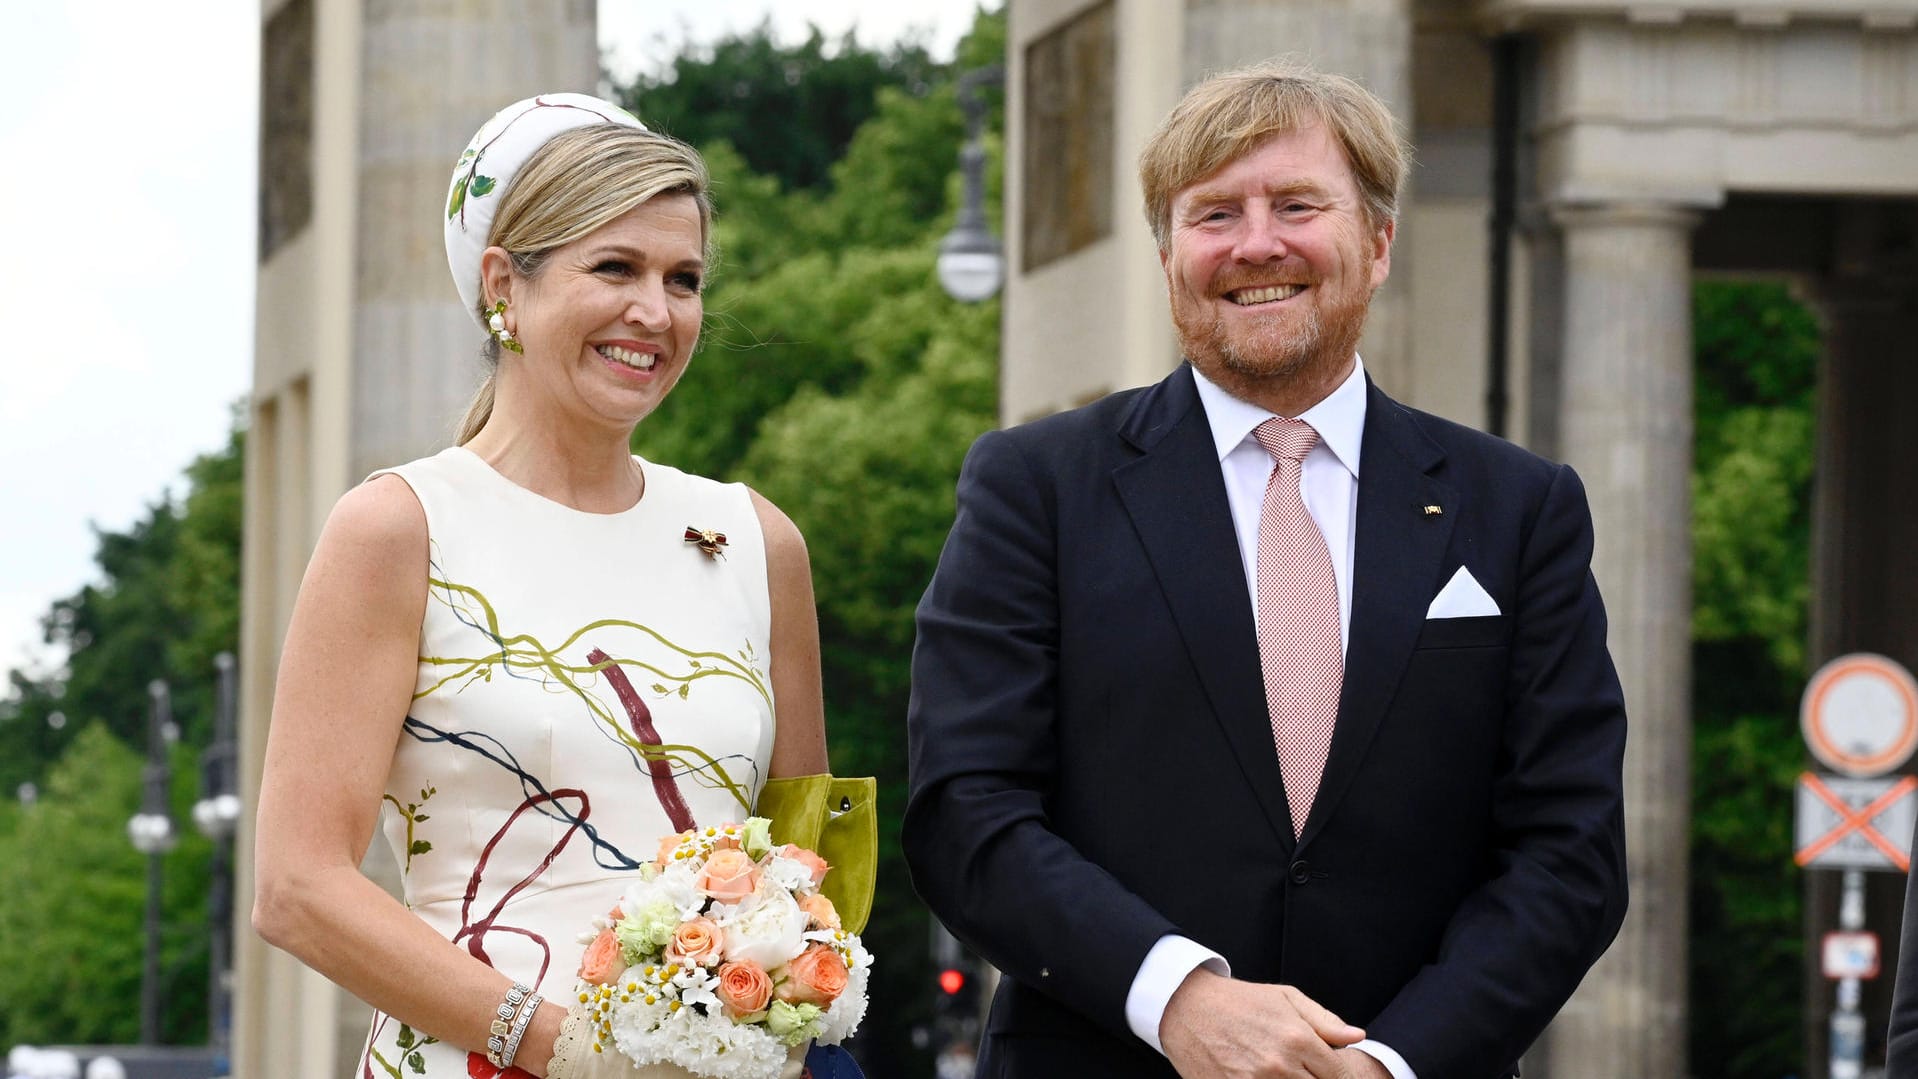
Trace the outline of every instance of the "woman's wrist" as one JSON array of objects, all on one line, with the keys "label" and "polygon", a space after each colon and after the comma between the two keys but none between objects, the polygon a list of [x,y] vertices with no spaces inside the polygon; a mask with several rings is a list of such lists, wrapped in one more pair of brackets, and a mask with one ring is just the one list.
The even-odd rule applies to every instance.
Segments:
[{"label": "woman's wrist", "polygon": [[563,1006],[551,1000],[544,1000],[530,1022],[520,1044],[515,1065],[537,1076],[547,1076],[550,1071],[555,1044],[567,1014]]}]

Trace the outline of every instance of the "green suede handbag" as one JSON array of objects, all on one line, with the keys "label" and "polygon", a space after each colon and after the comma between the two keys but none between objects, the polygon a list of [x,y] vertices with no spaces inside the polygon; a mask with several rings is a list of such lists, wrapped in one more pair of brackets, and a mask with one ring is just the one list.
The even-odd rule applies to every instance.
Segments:
[{"label": "green suede handbag", "polygon": [[856,934],[865,928],[872,906],[877,870],[876,778],[841,778],[824,774],[769,779],[760,794],[755,815],[769,819],[774,844],[789,843],[815,851],[832,867],[819,890],[832,902],[845,929]]}]

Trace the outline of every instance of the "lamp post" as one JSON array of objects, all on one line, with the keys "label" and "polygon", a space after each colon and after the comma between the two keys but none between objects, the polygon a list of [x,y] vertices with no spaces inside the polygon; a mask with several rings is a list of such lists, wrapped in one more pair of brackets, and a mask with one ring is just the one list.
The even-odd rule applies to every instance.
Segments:
[{"label": "lamp post", "polygon": [[955,299],[967,303],[982,302],[996,294],[1004,279],[1004,259],[1000,245],[990,228],[984,210],[984,173],[986,158],[983,138],[986,107],[981,90],[1001,80],[1004,70],[997,64],[967,72],[957,83],[958,101],[966,120],[968,137],[959,157],[963,184],[963,202],[952,230],[942,239],[936,265],[938,278],[945,291]]},{"label": "lamp post", "polygon": [[141,1001],[141,1043],[158,1044],[160,1020],[161,909],[163,881],[163,857],[176,843],[168,807],[170,777],[167,750],[172,728],[169,688],[162,679],[149,683],[148,761],[144,769],[145,784],[142,810],[128,821],[128,833],[134,848],[148,857],[144,960]]},{"label": "lamp post", "polygon": [[213,741],[202,755],[202,797],[192,809],[196,828],[212,841],[209,911],[210,933],[209,1042],[219,1060],[225,1060],[230,1028],[230,952],[232,901],[231,845],[242,808],[237,791],[236,758],[236,665],[232,653],[222,652],[215,657],[217,691]]}]

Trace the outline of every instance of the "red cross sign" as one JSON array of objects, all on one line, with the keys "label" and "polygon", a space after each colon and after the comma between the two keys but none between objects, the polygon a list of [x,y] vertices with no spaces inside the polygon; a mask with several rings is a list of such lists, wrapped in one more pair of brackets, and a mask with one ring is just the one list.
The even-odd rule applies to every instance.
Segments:
[{"label": "red cross sign", "polygon": [[1910,865],[1908,845],[1918,816],[1918,777],[1910,776],[1863,779],[1842,779],[1805,772],[1799,777],[1795,829],[1796,863],[1804,867],[1872,869],[1907,872]]}]

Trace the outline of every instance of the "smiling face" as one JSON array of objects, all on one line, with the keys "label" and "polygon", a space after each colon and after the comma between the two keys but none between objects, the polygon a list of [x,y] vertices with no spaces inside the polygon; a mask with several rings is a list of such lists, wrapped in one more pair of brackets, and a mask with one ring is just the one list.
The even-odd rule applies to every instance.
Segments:
[{"label": "smiling face", "polygon": [[1274,136],[1217,172],[1180,190],[1171,201],[1167,249],[1161,253],[1173,317],[1184,355],[1207,377],[1236,396],[1294,416],[1327,395],[1349,372],[1372,293],[1388,276],[1393,225],[1369,226],[1358,187],[1345,155],[1321,125],[1313,124]]},{"label": "smiling face", "polygon": [[513,382],[524,388],[538,412],[628,432],[660,403],[683,374],[697,342],[703,316],[704,240],[698,208],[691,195],[657,195],[583,238],[553,250],[531,277],[506,271],[506,254],[495,247],[485,257],[493,294],[508,299],[508,328],[524,347]]}]

